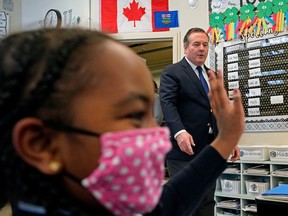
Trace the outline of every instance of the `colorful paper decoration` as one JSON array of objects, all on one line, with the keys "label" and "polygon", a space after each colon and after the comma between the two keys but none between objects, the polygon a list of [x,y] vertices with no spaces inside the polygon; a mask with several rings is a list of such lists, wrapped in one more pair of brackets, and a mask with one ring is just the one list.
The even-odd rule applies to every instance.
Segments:
[{"label": "colorful paper decoration", "polygon": [[[256,8],[252,3],[244,5],[239,9],[235,7],[229,8],[224,11],[224,13],[219,12],[217,13],[215,12],[210,15],[210,26],[207,33],[211,33],[212,43],[218,43],[222,39],[226,41],[234,39],[241,35],[246,37],[249,33],[258,36],[263,33],[265,34],[270,31],[275,32],[280,32],[284,31],[285,25],[288,31],[288,0],[271,0],[273,1],[259,2]],[[222,32],[223,37],[220,36]]]},{"label": "colorful paper decoration", "polygon": [[284,25],[285,14],[287,19],[287,8],[288,10],[287,0],[274,0],[273,3],[274,6],[272,8],[273,13],[273,18],[276,24],[275,25],[274,24],[273,31],[283,32],[285,23]]},{"label": "colorful paper decoration", "polygon": [[210,28],[208,29],[207,33],[208,35],[211,30],[212,34],[211,41],[213,43],[219,43],[220,39],[220,32],[221,30],[218,31],[217,28],[222,29],[223,27],[223,23],[224,15],[222,13],[218,13],[214,12],[215,13],[210,14],[210,20],[209,25],[210,23]]},{"label": "colorful paper decoration", "polygon": [[[264,31],[264,33],[268,32],[268,28],[267,25],[266,20],[272,24],[274,27],[275,23],[270,17],[272,13],[272,6],[273,6],[272,2],[266,1],[268,2],[260,2],[257,7],[257,14],[258,18],[255,22],[255,23],[251,29],[251,31],[256,30],[256,35],[259,35],[262,28]],[[256,26],[257,24],[257,28]]]},{"label": "colorful paper decoration", "polygon": [[236,26],[237,28],[238,14],[238,9],[236,7],[232,7],[234,8],[228,9],[224,12],[224,14],[226,18],[224,19],[225,27],[225,33],[227,34],[223,34],[224,40],[230,40],[235,38],[238,36],[235,34]]},{"label": "colorful paper decoration", "polygon": [[239,31],[239,35],[242,34],[245,36],[247,36],[248,32],[248,30],[251,25],[256,19],[253,17],[255,16],[254,7],[252,4],[246,4],[248,5],[243,5],[240,9],[240,20],[242,21],[241,26]]}]

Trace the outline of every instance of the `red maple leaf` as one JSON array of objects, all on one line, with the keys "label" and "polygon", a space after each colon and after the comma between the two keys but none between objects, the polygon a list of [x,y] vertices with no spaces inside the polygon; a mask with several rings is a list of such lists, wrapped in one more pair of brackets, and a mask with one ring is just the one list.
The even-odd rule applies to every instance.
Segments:
[{"label": "red maple leaf", "polygon": [[141,21],[141,17],[145,14],[145,8],[142,7],[138,8],[139,2],[137,4],[135,0],[132,1],[134,2],[128,4],[130,4],[130,10],[128,7],[124,8],[123,9],[123,13],[128,19],[128,21],[134,21],[134,27],[136,27],[136,21]]}]

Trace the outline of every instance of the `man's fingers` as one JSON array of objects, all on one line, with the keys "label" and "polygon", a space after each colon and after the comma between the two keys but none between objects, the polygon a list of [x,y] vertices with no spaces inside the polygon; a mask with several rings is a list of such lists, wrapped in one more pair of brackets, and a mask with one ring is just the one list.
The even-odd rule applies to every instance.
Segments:
[{"label": "man's fingers", "polygon": [[178,147],[180,147],[180,150],[190,155],[193,155],[194,153],[193,149],[192,148],[191,144],[182,144]]},{"label": "man's fingers", "polygon": [[190,144],[187,144],[186,153],[190,155],[194,154],[194,153]]}]

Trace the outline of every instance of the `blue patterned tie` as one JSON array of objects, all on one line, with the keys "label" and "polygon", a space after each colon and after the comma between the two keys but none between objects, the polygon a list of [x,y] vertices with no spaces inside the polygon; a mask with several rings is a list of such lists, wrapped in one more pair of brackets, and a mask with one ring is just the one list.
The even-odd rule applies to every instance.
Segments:
[{"label": "blue patterned tie", "polygon": [[197,69],[199,73],[199,78],[203,87],[204,87],[206,94],[208,94],[209,90],[209,88],[207,83],[203,75],[202,71],[202,67],[198,66],[197,66],[196,70]]}]

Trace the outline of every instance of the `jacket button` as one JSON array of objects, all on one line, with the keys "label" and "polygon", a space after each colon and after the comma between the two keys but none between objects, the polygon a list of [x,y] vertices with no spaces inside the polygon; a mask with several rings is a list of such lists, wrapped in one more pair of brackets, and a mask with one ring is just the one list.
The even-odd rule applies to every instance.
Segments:
[{"label": "jacket button", "polygon": [[211,114],[213,111],[211,108],[210,110]]},{"label": "jacket button", "polygon": [[210,127],[212,125],[209,123],[207,123],[207,126]]}]

